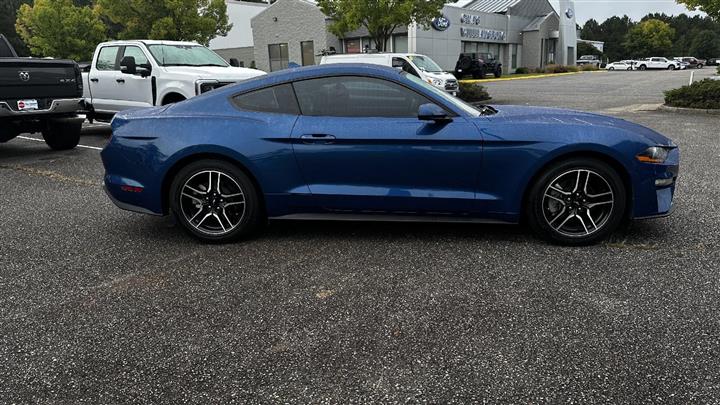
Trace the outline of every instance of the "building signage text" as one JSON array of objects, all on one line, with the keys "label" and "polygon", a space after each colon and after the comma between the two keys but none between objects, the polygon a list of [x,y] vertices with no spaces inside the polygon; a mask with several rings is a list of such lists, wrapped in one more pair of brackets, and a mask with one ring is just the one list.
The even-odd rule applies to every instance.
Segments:
[{"label": "building signage text", "polygon": [[[460,34],[462,38],[502,41],[506,40],[506,32],[490,29],[476,28],[460,27]],[[478,15],[462,14],[461,17],[461,24],[468,25],[481,25],[483,17]]]},{"label": "building signage text", "polygon": [[461,27],[460,30],[461,37],[465,38],[474,39],[479,39],[500,41],[504,41],[506,38],[505,32],[501,31],[487,29],[471,28]]}]

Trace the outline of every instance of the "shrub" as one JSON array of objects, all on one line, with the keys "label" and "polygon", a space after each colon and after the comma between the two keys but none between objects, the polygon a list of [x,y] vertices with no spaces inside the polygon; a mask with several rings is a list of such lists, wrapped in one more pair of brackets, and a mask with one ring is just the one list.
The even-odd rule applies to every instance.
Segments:
[{"label": "shrub", "polygon": [[520,67],[516,69],[515,73],[518,74],[527,74],[531,71],[528,68],[524,67]]},{"label": "shrub", "polygon": [[706,79],[701,81],[696,82],[691,85],[671,90],[665,92],[665,101],[667,105],[686,108],[711,109],[720,109],[720,80]]},{"label": "shrub", "polygon": [[467,102],[476,102],[490,100],[490,96],[486,89],[481,85],[477,83],[472,84],[461,82],[460,85],[460,91],[459,98]]},{"label": "shrub", "polygon": [[549,74],[566,73],[568,72],[567,67],[562,65],[550,64],[545,67],[545,68],[544,72]]},{"label": "shrub", "polygon": [[598,71],[600,70],[596,65],[592,64],[587,64],[578,67],[580,71]]},{"label": "shrub", "polygon": [[534,68],[532,71],[532,73],[539,74],[545,73],[545,69],[538,67],[539,68]]}]

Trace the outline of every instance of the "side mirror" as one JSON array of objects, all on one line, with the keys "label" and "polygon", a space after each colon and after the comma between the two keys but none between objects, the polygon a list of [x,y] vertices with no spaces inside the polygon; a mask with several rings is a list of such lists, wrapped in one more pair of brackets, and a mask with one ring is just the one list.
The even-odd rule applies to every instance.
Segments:
[{"label": "side mirror", "polygon": [[230,57],[229,62],[232,67],[240,67],[240,64],[238,59],[236,58],[231,58]]},{"label": "side mirror", "polygon": [[446,111],[442,108],[435,104],[428,103],[420,106],[418,112],[418,119],[422,121],[432,121],[437,123],[444,122],[452,121],[452,120]]},{"label": "side mirror", "polygon": [[133,75],[137,74],[137,66],[135,60],[135,58],[131,56],[126,56],[121,60],[120,67],[121,72],[127,74]]}]

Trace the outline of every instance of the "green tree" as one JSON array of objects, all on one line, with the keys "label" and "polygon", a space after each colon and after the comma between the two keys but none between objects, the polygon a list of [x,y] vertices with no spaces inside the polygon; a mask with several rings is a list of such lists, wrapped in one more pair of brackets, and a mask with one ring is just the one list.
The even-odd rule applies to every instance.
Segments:
[{"label": "green tree", "polygon": [[603,52],[602,52],[594,46],[588,43],[584,42],[578,42],[577,47],[577,52],[578,56],[586,55],[590,55],[601,56],[603,55]]},{"label": "green tree", "polygon": [[318,0],[318,5],[325,14],[334,20],[328,27],[330,32],[339,37],[343,37],[346,33],[363,27],[367,29],[378,50],[385,51],[389,40],[396,29],[415,23],[428,28],[433,18],[441,16],[441,10],[447,0]]},{"label": "green tree", "polygon": [[29,51],[22,40],[16,32],[15,28],[16,14],[21,4],[31,3],[32,0],[0,0],[0,34],[4,34],[15,49],[20,55],[25,56],[29,55]]},{"label": "green tree", "polygon": [[650,19],[642,22],[630,30],[626,37],[624,45],[629,55],[637,58],[641,57],[658,56],[666,55],[672,48],[675,31],[670,25],[660,20],[654,19]]},{"label": "green tree", "polygon": [[704,59],[715,58],[720,56],[720,35],[710,30],[704,30],[695,35],[690,48],[690,53],[692,56]]},{"label": "green tree", "polygon": [[98,11],[112,24],[116,24],[119,29],[117,36],[121,39],[152,39],[194,41],[207,45],[209,41],[217,36],[226,36],[232,26],[229,22],[225,0],[96,0]]},{"label": "green tree", "polygon": [[690,10],[694,11],[699,10],[704,12],[716,20],[720,20],[720,0],[676,0],[678,3],[683,4]]},{"label": "green tree", "polygon": [[16,25],[16,30],[35,56],[48,57],[68,58],[80,61],[91,59],[96,44],[106,39],[106,28],[93,8],[75,6],[72,0],[35,0],[33,5],[23,4],[18,11]]}]

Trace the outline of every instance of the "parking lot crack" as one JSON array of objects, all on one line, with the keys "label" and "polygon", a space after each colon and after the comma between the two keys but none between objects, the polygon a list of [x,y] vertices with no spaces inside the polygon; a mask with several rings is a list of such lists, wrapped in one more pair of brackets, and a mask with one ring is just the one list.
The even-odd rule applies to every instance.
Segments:
[{"label": "parking lot crack", "polygon": [[57,172],[16,165],[0,165],[0,169],[10,170],[27,174],[32,176],[48,178],[63,183],[70,183],[90,187],[102,186],[102,183],[74,177],[67,176]]}]

